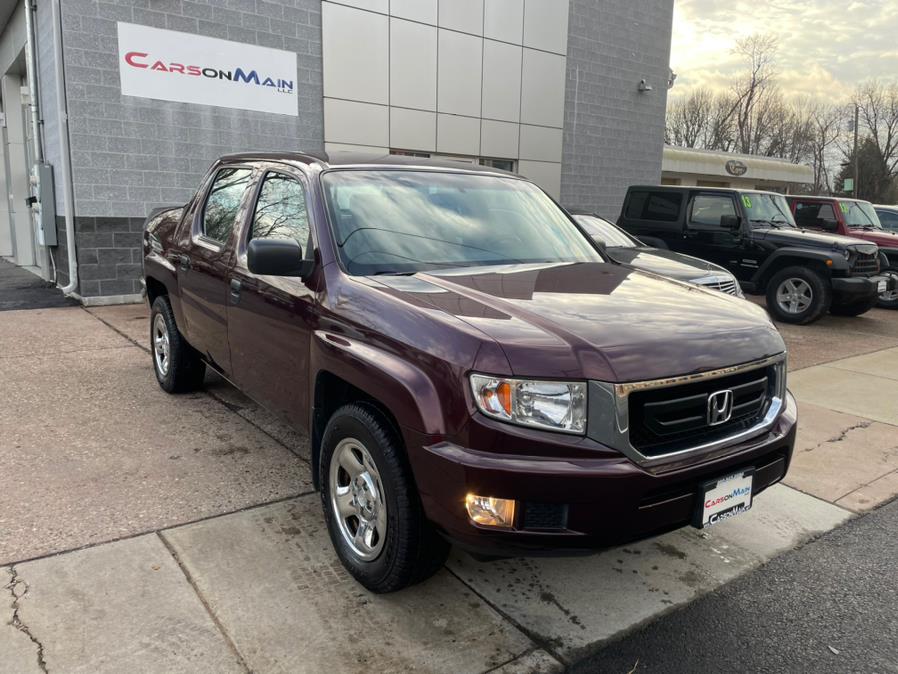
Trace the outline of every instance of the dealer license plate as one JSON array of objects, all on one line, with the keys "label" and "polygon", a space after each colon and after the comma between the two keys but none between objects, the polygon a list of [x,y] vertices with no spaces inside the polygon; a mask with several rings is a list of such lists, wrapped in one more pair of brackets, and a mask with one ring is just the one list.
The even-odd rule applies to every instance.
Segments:
[{"label": "dealer license plate", "polygon": [[886,280],[882,280],[878,282],[878,293],[883,293],[887,291],[888,281]]},{"label": "dealer license plate", "polygon": [[747,469],[718,480],[705,483],[699,491],[701,499],[693,523],[695,527],[702,528],[707,527],[749,510],[752,504],[752,486],[754,469]]}]

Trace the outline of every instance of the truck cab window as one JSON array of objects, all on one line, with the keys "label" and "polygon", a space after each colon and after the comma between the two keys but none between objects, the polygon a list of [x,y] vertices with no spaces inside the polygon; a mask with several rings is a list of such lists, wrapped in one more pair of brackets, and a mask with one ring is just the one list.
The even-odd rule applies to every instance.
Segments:
[{"label": "truck cab window", "polygon": [[682,202],[682,195],[678,193],[666,192],[632,191],[627,205],[626,217],[636,219],[674,222],[678,219]]},{"label": "truck cab window", "polygon": [[277,173],[270,173],[265,176],[255,208],[250,238],[295,239],[307,252],[310,235],[308,214],[304,189],[298,181],[288,176]]},{"label": "truck cab window", "polygon": [[834,231],[837,224],[837,219],[832,205],[828,203],[814,203],[797,203],[795,210],[795,221],[799,227]]},{"label": "truck cab window", "polygon": [[728,196],[704,195],[697,195],[693,201],[690,224],[708,227],[720,227],[721,223],[721,218],[725,216],[736,216],[735,206],[733,200]]},{"label": "truck cab window", "polygon": [[252,171],[248,168],[225,168],[218,171],[208,195],[203,211],[202,224],[202,232],[204,236],[215,241],[223,243],[227,241],[234,227],[239,209],[245,192],[250,182]]}]

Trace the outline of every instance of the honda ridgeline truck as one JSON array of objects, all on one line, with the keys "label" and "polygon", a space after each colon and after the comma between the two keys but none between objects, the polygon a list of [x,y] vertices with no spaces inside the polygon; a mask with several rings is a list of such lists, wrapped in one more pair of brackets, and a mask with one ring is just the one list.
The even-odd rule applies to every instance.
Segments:
[{"label": "honda ridgeline truck", "polygon": [[310,435],[312,471],[333,545],[347,571],[375,593],[396,590],[433,573],[445,561],[450,541],[477,554],[499,556],[602,548],[692,525],[705,527],[748,510],[759,493],[783,478],[789,465],[796,432],[796,404],[786,388],[786,346],[762,308],[735,297],[628,268],[606,258],[572,219],[532,182],[494,169],[414,158],[280,154],[235,154],[216,161],[187,205],[154,212],[145,225],[144,264],[155,376],[165,392],[196,390],[209,367]]}]

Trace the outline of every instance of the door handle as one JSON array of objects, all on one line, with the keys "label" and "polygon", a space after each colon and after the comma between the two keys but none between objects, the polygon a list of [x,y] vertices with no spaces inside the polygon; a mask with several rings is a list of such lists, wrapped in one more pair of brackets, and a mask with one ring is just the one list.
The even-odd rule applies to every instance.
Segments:
[{"label": "door handle", "polygon": [[184,254],[180,254],[179,259],[180,269],[184,271],[189,270],[191,266],[191,262],[190,257]]},{"label": "door handle", "polygon": [[238,279],[232,279],[230,282],[230,292],[231,298],[234,304],[238,304],[242,287],[242,282]]}]

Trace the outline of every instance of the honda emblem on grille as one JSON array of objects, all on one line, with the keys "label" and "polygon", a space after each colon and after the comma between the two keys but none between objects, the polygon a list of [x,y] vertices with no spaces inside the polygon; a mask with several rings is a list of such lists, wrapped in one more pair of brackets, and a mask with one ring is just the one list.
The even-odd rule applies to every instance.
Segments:
[{"label": "honda emblem on grille", "polygon": [[709,395],[707,407],[707,418],[709,426],[715,426],[729,421],[732,415],[733,409],[733,391],[728,389],[715,392]]}]

